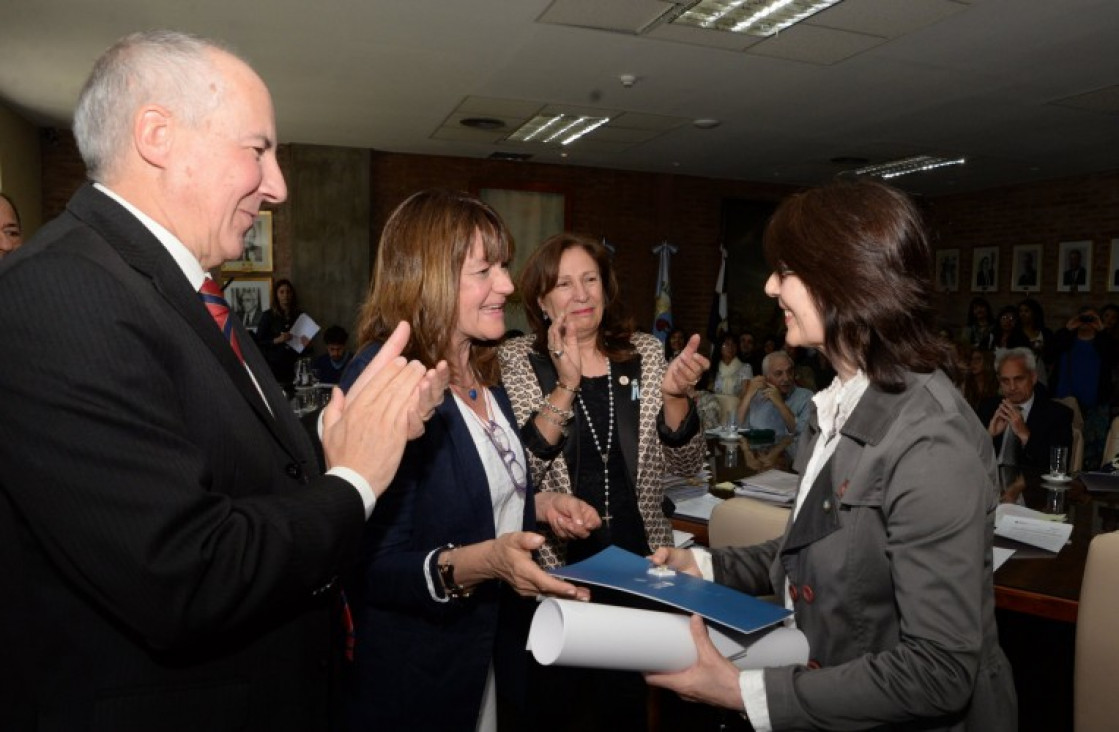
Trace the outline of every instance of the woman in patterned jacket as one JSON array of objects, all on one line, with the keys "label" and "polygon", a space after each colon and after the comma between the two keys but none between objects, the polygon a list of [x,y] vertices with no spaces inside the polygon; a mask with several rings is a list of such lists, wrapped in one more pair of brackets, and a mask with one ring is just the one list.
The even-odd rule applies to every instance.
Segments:
[{"label": "woman in patterned jacket", "polygon": [[[618,296],[618,286],[606,248],[590,238],[564,233],[545,240],[526,263],[519,282],[532,333],[506,342],[499,349],[502,381],[511,399],[528,455],[531,477],[538,490],[572,493],[598,510],[603,524],[585,539],[561,541],[550,535],[540,554],[545,567],[579,561],[612,544],[645,557],[652,547],[671,542],[671,526],[662,509],[664,473],[693,474],[703,465],[703,438],[692,392],[710,363],[698,353],[699,335],[693,335],[682,353],[666,366],[662,344],[651,335],[635,333]],[[645,686],[640,676],[632,673],[628,690],[583,669],[571,680],[603,703],[592,705],[594,722],[607,729],[643,729]],[[553,694],[564,671],[549,669],[547,685]],[[601,601],[607,593],[595,589],[594,597]],[[617,682],[618,672],[603,672]]]}]

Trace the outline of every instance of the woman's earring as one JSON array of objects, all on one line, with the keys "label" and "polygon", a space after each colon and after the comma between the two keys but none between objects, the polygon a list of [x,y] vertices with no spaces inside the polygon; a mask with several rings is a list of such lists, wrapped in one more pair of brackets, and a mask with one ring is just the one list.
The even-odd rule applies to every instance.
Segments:
[{"label": "woman's earring", "polygon": [[542,310],[542,317],[545,323],[547,323],[551,320],[547,312]]}]

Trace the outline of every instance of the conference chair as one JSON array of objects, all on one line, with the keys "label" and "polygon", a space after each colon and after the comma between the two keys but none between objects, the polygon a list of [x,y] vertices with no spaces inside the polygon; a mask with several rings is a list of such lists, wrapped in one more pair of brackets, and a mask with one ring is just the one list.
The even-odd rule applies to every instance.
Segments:
[{"label": "conference chair", "polygon": [[1119,417],[1116,417],[1111,423],[1106,438],[1100,467],[1107,467],[1119,453]]},{"label": "conference chair", "polygon": [[751,498],[738,496],[727,500],[713,510],[709,523],[709,545],[713,548],[725,546],[747,546],[763,542],[783,534],[791,512],[790,508],[769,503]]},{"label": "conference chair", "polygon": [[1084,447],[1084,422],[1078,402],[1075,397],[1069,396],[1053,400],[1070,408],[1073,412],[1072,427],[1072,444],[1069,451],[1069,470],[1073,473],[1079,473],[1083,469]]},{"label": "conference chair", "polygon": [[1119,604],[1119,583],[1115,580],[1119,571],[1119,532],[1097,535],[1090,545],[1081,588],[1075,642],[1074,701],[1074,727],[1077,732],[1111,732],[1119,726],[1119,696],[1116,692],[1115,681],[1119,674]]}]

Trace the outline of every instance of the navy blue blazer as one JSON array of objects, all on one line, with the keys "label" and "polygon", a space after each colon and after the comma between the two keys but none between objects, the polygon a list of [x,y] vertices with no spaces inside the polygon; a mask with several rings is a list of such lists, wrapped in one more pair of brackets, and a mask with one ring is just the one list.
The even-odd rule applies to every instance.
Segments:
[{"label": "navy blue blazer", "polygon": [[[534,603],[515,594],[505,583],[493,579],[480,585],[469,598],[438,603],[431,596],[429,578],[439,592],[438,578],[432,578],[424,561],[432,551],[449,544],[466,545],[495,538],[493,511],[486,474],[468,427],[450,392],[425,426],[425,434],[409,443],[392,486],[379,499],[366,528],[361,560],[345,586],[354,613],[357,633],[350,721],[354,730],[474,730],[489,666],[494,662],[498,695],[518,706],[527,667],[525,644]],[[347,390],[379,349],[376,343],[361,350],[345,373],[339,386]],[[517,424],[504,388],[492,387],[493,398],[511,425]],[[527,531],[536,528],[532,485],[526,491],[523,526]]]}]

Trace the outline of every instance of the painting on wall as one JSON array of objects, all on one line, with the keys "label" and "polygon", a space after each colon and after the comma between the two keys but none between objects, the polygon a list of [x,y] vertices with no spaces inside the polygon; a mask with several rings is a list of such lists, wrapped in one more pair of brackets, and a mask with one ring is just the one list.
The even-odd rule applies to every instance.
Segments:
[{"label": "painting on wall", "polygon": [[935,266],[935,281],[937,292],[957,292],[959,285],[958,279],[959,273],[959,249],[945,249],[936,251]]},{"label": "painting on wall", "polygon": [[226,299],[229,303],[232,311],[249,331],[256,332],[262,313],[270,308],[270,300],[272,288],[272,279],[268,277],[237,277],[227,282],[224,290]]},{"label": "painting on wall", "polygon": [[240,258],[225,262],[222,266],[222,272],[271,272],[273,268],[273,223],[271,211],[259,211],[252,226],[246,233],[244,241],[244,248]]},{"label": "painting on wall", "polygon": [[1011,279],[1011,291],[1028,293],[1040,291],[1041,276],[1040,267],[1042,251],[1042,245],[1019,245],[1014,247],[1013,254],[1013,267]]},{"label": "painting on wall", "polygon": [[997,291],[998,287],[997,277],[998,273],[998,247],[976,247],[973,252],[972,275],[972,292],[992,292]]},{"label": "painting on wall", "polygon": [[[478,197],[487,203],[502,217],[516,245],[514,259],[509,268],[515,280],[519,277],[523,264],[540,243],[554,234],[562,233],[566,228],[566,198],[563,192],[552,190],[497,188],[482,187],[478,192]],[[506,329],[527,331],[528,325],[518,291],[508,299],[506,310]]]},{"label": "painting on wall", "polygon": [[1107,288],[1109,292],[1114,292],[1119,291],[1119,238],[1111,239],[1110,252],[1108,284]]},{"label": "painting on wall", "polygon": [[1059,246],[1059,274],[1057,292],[1083,293],[1090,292],[1091,284],[1092,242],[1087,240],[1079,241],[1061,242]]}]

